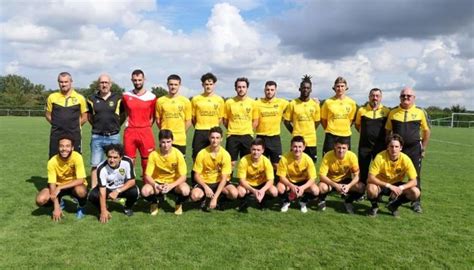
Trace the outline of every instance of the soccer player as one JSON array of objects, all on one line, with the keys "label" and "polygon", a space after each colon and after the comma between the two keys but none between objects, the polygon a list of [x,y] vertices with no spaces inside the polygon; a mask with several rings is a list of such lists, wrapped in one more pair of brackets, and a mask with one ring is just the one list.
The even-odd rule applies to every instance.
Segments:
[{"label": "soccer player", "polygon": [[[209,137],[210,145],[199,152],[196,158],[193,169],[195,173],[194,175],[196,184],[191,192],[191,200],[195,202],[202,200],[201,207],[205,212],[209,208],[214,209],[218,206],[222,210],[224,198],[232,200],[236,199],[238,196],[238,192],[235,186],[230,183],[230,178],[232,173],[231,156],[221,145],[223,134],[221,127],[212,127],[209,132]],[[209,205],[207,205],[207,200],[209,200]],[[220,196],[222,192],[224,196]]]},{"label": "soccer player", "polygon": [[281,123],[283,115],[287,107],[289,102],[283,99],[276,97],[277,83],[273,81],[266,81],[264,91],[265,97],[257,100],[255,106],[258,117],[256,131],[257,138],[260,138],[264,141],[265,149],[264,155],[268,157],[271,161],[275,172],[282,153],[282,147],[280,135],[281,131]]},{"label": "soccer player", "polygon": [[347,213],[354,214],[353,202],[363,196],[365,189],[365,185],[359,181],[359,169],[358,160],[356,154],[348,150],[349,145],[348,138],[340,137],[335,139],[334,149],[326,153],[323,158],[319,171],[320,181],[319,185],[320,195],[319,209],[324,211],[326,207],[326,197],[331,191],[335,191],[339,194],[346,198],[344,204]]},{"label": "soccer player", "polygon": [[102,223],[107,223],[112,216],[111,215],[107,208],[107,199],[116,200],[119,198],[125,198],[126,200],[124,210],[125,215],[132,216],[133,212],[132,208],[138,199],[139,197],[139,190],[136,185],[133,161],[128,157],[124,155],[123,145],[119,144],[110,144],[105,146],[104,152],[107,159],[100,163],[96,172],[99,180],[98,186],[92,189],[89,194],[89,201],[97,207],[100,212],[99,221]]},{"label": "soccer player", "polygon": [[277,174],[280,180],[277,185],[278,193],[282,196],[283,202],[281,209],[281,212],[287,212],[290,205],[290,200],[300,198],[300,209],[302,213],[306,213],[308,211],[306,206],[308,201],[319,195],[319,189],[315,182],[317,176],[314,161],[304,152],[305,148],[305,141],[302,136],[296,135],[291,140],[291,151],[283,155],[278,164]]},{"label": "soccer player", "polygon": [[64,135],[59,138],[58,147],[59,153],[55,155],[49,160],[47,165],[48,175],[48,187],[41,190],[36,197],[36,204],[41,207],[51,203],[53,204],[52,220],[59,221],[63,216],[62,208],[64,208],[62,198],[63,196],[68,195],[74,197],[78,202],[78,206],[76,216],[79,219],[83,218],[85,214],[84,207],[87,200],[87,186],[86,175],[82,155],[74,150],[74,139],[72,136]]},{"label": "soccer player", "polygon": [[251,153],[243,157],[239,162],[238,169],[238,173],[237,173],[240,183],[238,187],[239,197],[242,198],[241,204],[239,208],[239,211],[245,212],[248,206],[249,195],[252,194],[256,199],[259,204],[260,209],[265,209],[265,199],[266,195],[273,197],[278,197],[278,192],[276,188],[273,184],[274,180],[274,176],[273,167],[269,159],[263,155],[265,149],[265,145],[262,138],[256,138],[251,144]]},{"label": "soccer player", "polygon": [[213,127],[218,126],[222,123],[222,119],[224,115],[224,102],[223,98],[215,94],[215,86],[217,79],[215,75],[211,73],[202,74],[201,80],[203,89],[203,93],[197,96],[194,96],[191,101],[192,109],[192,120],[195,130],[192,145],[193,151],[192,155],[194,160],[199,152],[201,150],[209,145],[209,130]]},{"label": "soccer player", "polygon": [[338,137],[343,137],[347,139],[349,143],[349,151],[351,147],[350,140],[352,132],[351,127],[356,113],[357,107],[356,102],[351,98],[346,96],[346,92],[349,89],[346,80],[342,77],[338,77],[334,83],[333,90],[335,91],[335,95],[324,102],[321,109],[321,123],[325,131],[325,137],[323,149],[323,155],[333,149],[335,140]]},{"label": "soccer player", "polygon": [[[414,202],[420,197],[420,191],[417,185],[417,172],[411,160],[406,154],[402,153],[404,146],[404,140],[399,134],[391,134],[387,140],[387,150],[380,152],[372,162],[370,166],[368,180],[367,191],[367,195],[372,205],[368,212],[369,216],[376,217],[378,210],[378,199],[379,195],[389,195],[391,199],[387,205],[393,216],[398,217],[399,215],[398,207],[402,204],[410,201]],[[406,176],[408,181],[404,182]]]},{"label": "soccer player", "polygon": [[123,122],[124,113],[122,104],[121,95],[116,93],[111,93],[112,82],[110,76],[106,74],[101,74],[98,79],[99,91],[87,99],[88,111],[88,120],[92,127],[92,133],[90,145],[91,149],[91,187],[94,188],[97,184],[97,176],[96,172],[98,164],[103,160],[104,154],[104,147],[110,144],[116,144],[120,143],[119,133],[121,125]]},{"label": "soccer player", "polygon": [[320,110],[319,103],[309,97],[312,91],[312,85],[311,76],[305,75],[302,79],[299,90],[300,92],[300,97],[295,99],[290,102],[284,115],[284,123],[289,132],[294,136],[301,136],[305,138],[306,144],[304,148],[305,153],[309,155],[315,163],[317,160],[317,140],[316,131],[320,121]]},{"label": "soccer player", "polygon": [[[399,134],[404,140],[403,152],[410,157],[417,171],[417,186],[421,191],[421,179],[420,179],[422,160],[425,156],[425,152],[427,148],[431,132],[428,122],[428,117],[425,111],[415,105],[415,93],[413,89],[409,87],[402,88],[400,95],[400,105],[389,113],[385,128],[386,128],[388,134]],[[417,213],[422,213],[420,198],[412,204],[413,210]]]},{"label": "soccer player", "polygon": [[168,75],[167,81],[168,91],[168,95],[159,98],[156,103],[156,118],[157,126],[161,129],[167,129],[172,131],[174,139],[173,142],[173,146],[179,150],[185,155],[186,153],[186,132],[191,124],[191,117],[192,113],[191,106],[189,99],[179,94],[181,83],[181,79],[177,74]]},{"label": "soccer player", "polygon": [[87,105],[84,97],[75,91],[72,87],[72,82],[73,82],[71,74],[67,72],[61,72],[58,76],[58,82],[60,91],[50,94],[47,99],[45,116],[47,120],[51,125],[49,149],[49,159],[58,153],[58,145],[59,138],[65,134],[70,134],[74,139],[75,144],[74,147],[75,151],[81,153],[81,127],[87,120]]},{"label": "soccer player", "polygon": [[146,90],[144,87],[145,76],[142,70],[137,69],[132,72],[131,79],[134,86],[134,89],[124,93],[122,99],[128,118],[124,134],[124,145],[125,155],[131,158],[135,161],[137,147],[140,153],[141,159],[142,172],[145,172],[149,154],[155,149],[155,143],[152,128],[154,121],[156,97],[152,92]]},{"label": "soccer player", "polygon": [[142,189],[142,195],[146,201],[151,202],[150,213],[153,217],[158,214],[159,208],[158,202],[161,203],[164,201],[164,195],[172,192],[175,196],[175,214],[180,216],[183,212],[182,205],[189,195],[190,191],[190,187],[186,182],[187,166],[183,154],[176,148],[172,146],[174,137],[172,131],[163,128],[159,133],[159,150],[153,151],[150,155],[149,161],[144,176],[147,182]]},{"label": "soccer player", "polygon": [[242,77],[241,78],[237,78],[234,84],[235,90],[237,94],[235,97],[226,100],[225,104],[224,125],[227,129],[226,149],[231,156],[232,162],[232,168],[234,168],[239,156],[242,157],[250,153],[250,146],[253,139],[253,129],[257,126],[258,122],[255,107],[255,101],[247,95],[249,84],[248,78]]},{"label": "soccer player", "polygon": [[360,172],[360,181],[365,184],[367,183],[368,170],[371,160],[373,160],[378,153],[386,149],[385,141],[386,137],[385,130],[385,125],[390,109],[382,105],[382,91],[378,88],[372,88],[369,93],[369,100],[365,106],[359,108],[356,115],[355,124],[356,129],[359,131],[360,135],[358,152],[358,156]]}]

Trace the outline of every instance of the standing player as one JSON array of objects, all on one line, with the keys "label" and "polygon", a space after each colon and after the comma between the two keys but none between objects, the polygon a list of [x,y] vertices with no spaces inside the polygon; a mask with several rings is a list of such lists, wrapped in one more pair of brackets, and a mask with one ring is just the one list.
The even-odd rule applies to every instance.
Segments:
[{"label": "standing player", "polygon": [[257,120],[258,121],[255,108],[255,101],[247,96],[249,82],[247,78],[241,77],[242,78],[237,78],[234,84],[235,90],[237,94],[235,97],[226,100],[225,105],[224,124],[227,129],[226,149],[231,156],[232,162],[232,168],[234,168],[239,156],[242,157],[250,153],[250,146],[253,139],[253,129],[258,125]]},{"label": "standing player", "polygon": [[[404,140],[403,152],[410,157],[417,171],[417,186],[420,191],[421,189],[421,179],[420,179],[422,160],[424,158],[426,149],[427,148],[431,132],[427,121],[428,117],[425,111],[414,104],[415,100],[415,93],[413,89],[405,86],[400,93],[400,105],[396,108],[390,111],[386,125],[387,134],[399,134]],[[418,200],[413,203],[413,210],[417,213],[422,213],[420,198]]]},{"label": "standing player", "polygon": [[173,74],[167,77],[168,95],[164,96],[157,100],[156,105],[156,118],[157,126],[161,129],[167,129],[172,131],[174,139],[173,142],[173,146],[179,150],[185,155],[186,151],[186,132],[191,124],[191,118],[192,112],[191,107],[191,103],[188,98],[180,95],[179,91],[181,83],[181,79],[177,74]]},{"label": "standing player", "polygon": [[360,181],[365,184],[367,183],[368,170],[371,160],[373,160],[378,153],[386,149],[385,142],[386,137],[385,130],[385,125],[390,109],[381,104],[382,98],[382,89],[374,88],[369,91],[369,102],[364,106],[359,108],[356,115],[355,124],[356,129],[360,132],[360,136],[358,154],[360,173]]},{"label": "standing player", "polygon": [[119,198],[126,198],[124,212],[128,217],[133,215],[132,207],[139,198],[139,190],[136,185],[133,161],[128,157],[124,156],[123,146],[119,144],[110,144],[105,146],[104,152],[107,159],[100,163],[97,170],[97,177],[99,181],[98,185],[90,191],[89,197],[89,201],[97,207],[100,212],[99,221],[102,223],[107,223],[112,216],[111,215],[107,208],[107,199],[116,200]]},{"label": "standing player", "polygon": [[137,147],[140,153],[141,159],[142,174],[145,172],[149,153],[153,151],[155,147],[155,143],[152,128],[154,121],[154,116],[156,100],[156,96],[152,93],[144,88],[145,74],[140,70],[134,70],[131,76],[131,80],[134,86],[134,89],[124,93],[122,100],[128,117],[128,121],[124,133],[124,145],[125,155],[131,158],[135,161]]},{"label": "standing player", "polygon": [[[391,200],[387,205],[393,216],[399,217],[398,207],[402,204],[410,201],[414,202],[420,197],[420,191],[417,187],[417,173],[412,161],[406,154],[402,153],[404,145],[403,138],[397,134],[391,134],[387,140],[387,150],[380,152],[373,161],[370,166],[368,180],[367,191],[367,195],[372,205],[368,212],[369,216],[376,217],[378,210],[378,205],[377,201],[380,194],[390,196]],[[406,175],[408,178],[408,182],[403,182]]]},{"label": "standing player", "polygon": [[256,199],[261,209],[265,209],[265,196],[268,195],[272,197],[278,197],[278,192],[275,186],[273,185],[274,179],[273,167],[269,159],[262,155],[265,149],[265,145],[262,138],[256,138],[251,144],[251,153],[243,157],[240,161],[238,167],[238,173],[237,173],[240,183],[238,187],[239,197],[243,198],[242,199],[239,211],[245,212],[248,206],[249,194],[252,194]]},{"label": "standing player", "polygon": [[74,197],[78,202],[78,206],[76,216],[79,219],[83,218],[85,213],[84,209],[87,199],[87,185],[85,169],[82,157],[78,152],[74,151],[74,138],[64,135],[59,138],[58,145],[59,153],[55,155],[49,160],[47,165],[48,175],[48,188],[41,189],[36,198],[36,204],[39,206],[43,206],[49,203],[53,204],[52,220],[58,221],[63,217],[62,208],[62,197],[66,195]]},{"label": "standing player", "polygon": [[87,120],[87,105],[84,97],[75,91],[72,87],[72,76],[67,72],[61,72],[58,76],[58,82],[60,90],[61,91],[50,94],[47,99],[45,116],[47,120],[51,125],[49,149],[49,159],[58,153],[58,145],[59,138],[65,134],[71,135],[74,139],[74,149],[81,154],[81,127]]},{"label": "standing player", "polygon": [[[215,75],[211,73],[207,73],[201,76],[203,91],[200,95],[193,97],[191,101],[192,109],[192,122],[195,129],[192,144],[193,151],[192,152],[193,161],[195,160],[198,153],[203,149],[209,145],[209,130],[213,127],[218,126],[222,123],[222,119],[224,115],[224,102],[223,98],[215,94],[215,86],[217,79]],[[194,170],[191,173],[191,179],[194,183]]]},{"label": "standing player", "polygon": [[87,99],[88,109],[88,120],[92,127],[92,133],[90,146],[91,148],[91,176],[92,188],[96,187],[97,183],[97,176],[96,172],[98,164],[103,160],[104,147],[110,144],[118,144],[120,141],[119,134],[121,125],[123,121],[123,108],[121,100],[121,95],[111,92],[112,82],[110,76],[105,74],[103,74],[98,77],[99,91]]},{"label": "standing player", "polygon": [[359,168],[357,156],[352,152],[348,150],[349,144],[347,138],[339,137],[335,139],[334,149],[326,153],[323,158],[319,171],[320,179],[319,190],[320,188],[320,197],[319,208],[324,211],[326,207],[326,196],[333,190],[345,197],[344,205],[347,213],[354,214],[353,201],[363,196],[365,189],[365,185],[359,181]]},{"label": "standing player", "polygon": [[282,148],[280,135],[281,131],[281,123],[283,115],[287,107],[289,102],[283,99],[276,97],[277,84],[273,81],[266,81],[264,91],[265,97],[257,100],[255,106],[258,117],[256,131],[257,138],[261,138],[264,142],[265,147],[265,151],[264,155],[270,158],[275,172],[282,153]]},{"label": "standing player", "polygon": [[[206,211],[208,207],[214,210],[218,205],[222,210],[224,198],[232,200],[236,199],[238,196],[238,192],[235,186],[230,183],[230,179],[232,172],[231,159],[229,154],[221,145],[223,134],[221,127],[212,127],[209,132],[209,137],[210,145],[199,152],[196,158],[193,169],[196,175],[194,175],[196,184],[191,192],[191,200],[195,202],[202,200],[201,208]],[[221,193],[225,196],[226,197],[221,197]],[[207,205],[207,200],[209,200],[209,205]]]},{"label": "standing player", "polygon": [[346,96],[346,92],[348,89],[347,82],[343,77],[338,77],[334,83],[333,90],[335,91],[335,95],[324,102],[321,109],[321,123],[325,131],[325,137],[323,149],[323,155],[327,152],[333,150],[335,139],[338,137],[343,137],[347,139],[349,143],[349,149],[351,148],[350,139],[352,133],[351,128],[356,112],[357,108],[356,102],[351,98]]},{"label": "standing player", "polygon": [[164,195],[173,192],[176,198],[175,203],[175,214],[180,215],[183,213],[182,204],[190,194],[190,187],[186,182],[187,166],[183,155],[178,149],[173,147],[173,134],[170,130],[162,129],[159,133],[159,150],[156,150],[151,153],[145,174],[146,183],[142,189],[142,195],[144,199],[151,202],[150,213],[153,216],[158,214],[159,208],[158,202],[162,203],[164,200]]},{"label": "standing player", "polygon": [[320,108],[318,103],[309,97],[312,91],[312,87],[311,76],[305,75],[302,79],[299,90],[300,92],[300,97],[295,99],[290,102],[284,115],[284,123],[289,132],[294,136],[302,136],[305,140],[306,144],[304,148],[305,153],[309,155],[315,163],[317,160],[317,142],[316,131],[320,121]]},{"label": "standing player", "polygon": [[287,212],[290,205],[290,197],[288,191],[292,197],[300,198],[300,209],[302,213],[306,213],[308,211],[306,205],[309,200],[314,198],[319,195],[319,190],[315,182],[317,176],[314,161],[304,152],[305,148],[305,141],[303,137],[296,135],[291,140],[291,151],[282,156],[278,165],[277,174],[280,180],[277,185],[278,191],[282,198],[283,202],[281,212]]}]

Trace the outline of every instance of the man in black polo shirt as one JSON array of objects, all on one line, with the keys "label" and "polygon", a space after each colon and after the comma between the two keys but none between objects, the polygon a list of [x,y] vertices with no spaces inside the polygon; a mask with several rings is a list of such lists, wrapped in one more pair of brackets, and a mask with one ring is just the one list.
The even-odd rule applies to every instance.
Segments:
[{"label": "man in black polo shirt", "polygon": [[119,138],[120,127],[124,120],[123,113],[123,109],[121,101],[121,95],[111,92],[112,81],[109,75],[103,74],[98,77],[99,91],[87,99],[88,109],[88,120],[92,127],[91,148],[91,187],[94,188],[97,184],[97,176],[96,172],[98,164],[103,160],[104,147],[110,144],[116,144],[120,143],[120,136]]}]

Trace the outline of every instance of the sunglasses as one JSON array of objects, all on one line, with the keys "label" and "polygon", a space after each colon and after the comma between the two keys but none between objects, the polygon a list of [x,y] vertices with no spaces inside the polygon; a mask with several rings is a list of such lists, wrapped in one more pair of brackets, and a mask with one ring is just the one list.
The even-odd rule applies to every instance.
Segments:
[{"label": "sunglasses", "polygon": [[400,95],[400,98],[405,98],[409,99],[414,96],[412,95]]}]

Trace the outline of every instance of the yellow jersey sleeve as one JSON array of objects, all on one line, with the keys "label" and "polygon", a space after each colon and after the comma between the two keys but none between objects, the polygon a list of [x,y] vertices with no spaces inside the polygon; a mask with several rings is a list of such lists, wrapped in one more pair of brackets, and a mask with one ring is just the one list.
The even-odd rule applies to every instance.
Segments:
[{"label": "yellow jersey sleeve", "polygon": [[55,183],[57,182],[57,178],[56,167],[57,165],[56,160],[56,156],[54,156],[48,161],[47,165],[48,183]]},{"label": "yellow jersey sleeve", "polygon": [[156,160],[158,156],[156,151],[152,151],[149,155],[147,164],[145,172],[145,175],[149,176],[153,178],[154,172],[155,172]]},{"label": "yellow jersey sleeve", "polygon": [[403,157],[404,165],[405,169],[406,167],[406,173],[408,177],[409,181],[411,179],[415,179],[417,178],[417,174],[416,169],[413,163],[410,158],[406,155],[404,155]]},{"label": "yellow jersey sleeve", "polygon": [[75,167],[76,180],[77,179],[84,179],[84,181],[86,177],[86,173],[84,164],[83,160],[82,155],[77,152],[73,152]]}]

